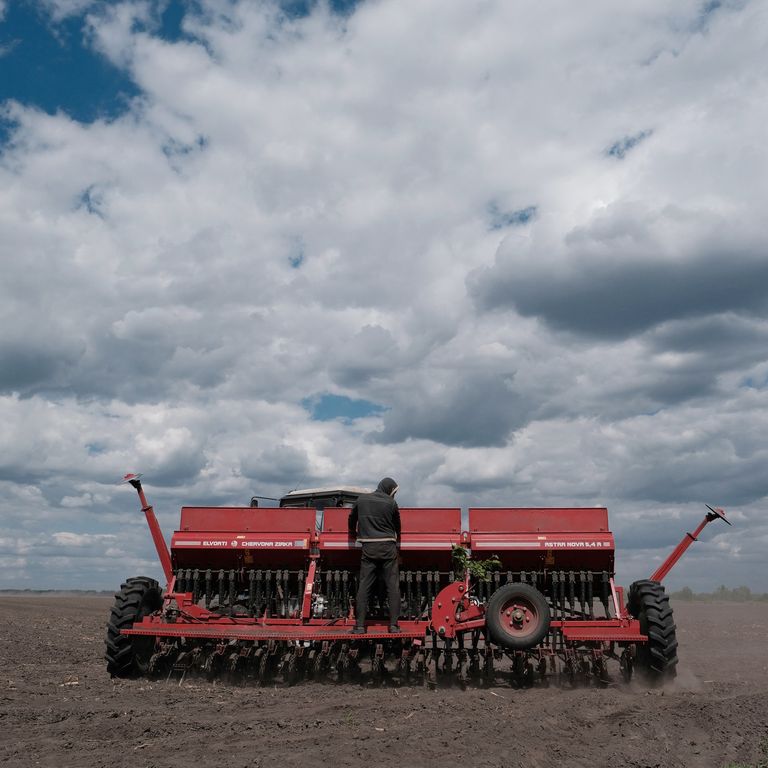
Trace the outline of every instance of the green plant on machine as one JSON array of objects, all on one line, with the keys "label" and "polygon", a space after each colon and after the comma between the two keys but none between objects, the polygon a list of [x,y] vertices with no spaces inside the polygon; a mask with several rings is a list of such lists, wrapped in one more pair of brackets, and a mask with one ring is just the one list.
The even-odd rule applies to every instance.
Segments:
[{"label": "green plant on machine", "polygon": [[468,550],[460,545],[453,545],[452,550],[452,559],[454,572],[457,578],[463,578],[465,571],[469,573],[470,577],[479,580],[488,581],[492,572],[498,570],[503,566],[497,555],[493,555],[489,558],[482,560],[473,559]]}]

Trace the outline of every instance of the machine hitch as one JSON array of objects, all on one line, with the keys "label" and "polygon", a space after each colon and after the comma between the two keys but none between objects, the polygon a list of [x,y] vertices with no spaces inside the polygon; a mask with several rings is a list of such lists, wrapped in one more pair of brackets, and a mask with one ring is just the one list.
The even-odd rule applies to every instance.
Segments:
[{"label": "machine hitch", "polygon": [[127,473],[121,482],[129,484],[137,491],[141,505],[147,521],[163,571],[168,592],[172,589],[172,581],[174,577],[169,550],[152,507],[147,501],[140,480],[141,474]]},{"label": "machine hitch", "polygon": [[707,524],[717,519],[721,519],[729,525],[732,525],[725,515],[724,510],[704,504],[710,510],[693,533],[688,532],[681,541],[664,562],[650,577],[651,581],[661,582],[682,556],[690,545],[697,540],[699,535]]}]

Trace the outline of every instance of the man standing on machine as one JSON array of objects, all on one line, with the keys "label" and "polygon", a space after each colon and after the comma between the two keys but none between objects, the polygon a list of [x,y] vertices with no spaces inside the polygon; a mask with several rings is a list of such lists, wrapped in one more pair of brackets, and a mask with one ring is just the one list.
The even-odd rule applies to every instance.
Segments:
[{"label": "man standing on machine", "polygon": [[399,508],[394,498],[399,486],[392,478],[386,477],[379,483],[375,492],[361,495],[353,506],[348,519],[349,536],[353,540],[357,539],[362,545],[362,551],[356,607],[356,625],[352,634],[364,634],[369,595],[378,575],[384,578],[389,606],[389,631],[394,634],[401,631],[398,624],[400,605],[398,550],[401,528]]}]

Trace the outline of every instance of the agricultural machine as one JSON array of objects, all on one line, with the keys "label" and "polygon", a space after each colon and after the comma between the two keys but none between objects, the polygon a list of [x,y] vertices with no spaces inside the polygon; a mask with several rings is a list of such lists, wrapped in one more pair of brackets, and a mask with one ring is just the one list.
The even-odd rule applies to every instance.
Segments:
[{"label": "agricultural machine", "polygon": [[189,675],[293,684],[301,679],[322,679],[437,683],[441,680],[486,683],[503,678],[520,687],[549,682],[606,684],[616,663],[625,682],[636,672],[652,684],[674,677],[678,652],[673,614],[661,581],[710,521],[726,518],[722,510],[711,507],[693,534],[689,533],[650,578],[632,583],[627,594],[614,581],[614,542],[605,508],[469,508],[467,530],[463,530],[460,508],[401,508],[402,532],[400,544],[401,633],[390,635],[384,596],[371,595],[365,635],[352,635],[360,546],[348,538],[348,509],[362,491],[352,488],[295,492],[281,498],[279,507],[259,507],[257,498],[247,507],[184,507],[169,550],[137,474],[124,479],[137,490],[162,567],[166,587],[147,577],[128,578],[116,595],[106,631],[106,667],[114,677]]}]

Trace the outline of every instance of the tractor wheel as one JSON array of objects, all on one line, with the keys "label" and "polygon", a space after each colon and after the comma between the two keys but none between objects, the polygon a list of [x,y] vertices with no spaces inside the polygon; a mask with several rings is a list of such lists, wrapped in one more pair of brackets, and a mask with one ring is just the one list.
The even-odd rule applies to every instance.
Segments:
[{"label": "tractor wheel", "polygon": [[530,585],[516,583],[505,585],[495,591],[486,605],[486,622],[489,636],[493,643],[509,650],[524,650],[537,646],[548,633],[551,619],[550,609],[543,594]]},{"label": "tractor wheel", "polygon": [[657,582],[649,580],[642,580],[633,583],[630,587],[628,599],[628,607],[631,614],[639,620],[642,633],[648,636],[648,643],[638,644],[635,662],[636,669],[651,683],[658,684],[675,677],[678,660],[677,653],[676,627],[673,617],[673,612],[663,586]]},{"label": "tractor wheel", "polygon": [[127,580],[116,595],[107,625],[105,658],[107,662],[107,670],[112,677],[127,677],[146,674],[149,661],[154,649],[155,639],[150,636],[139,636],[133,637],[122,635],[121,630],[130,628],[143,618],[159,609],[162,605],[162,594],[158,582],[148,577],[135,577]]}]

